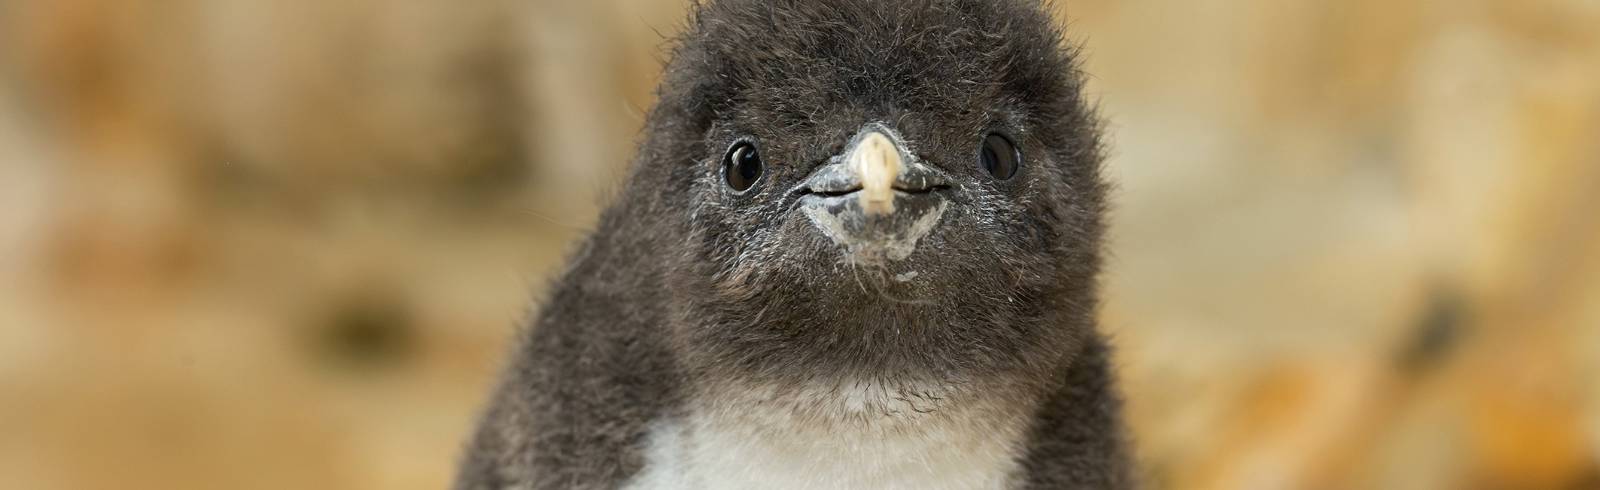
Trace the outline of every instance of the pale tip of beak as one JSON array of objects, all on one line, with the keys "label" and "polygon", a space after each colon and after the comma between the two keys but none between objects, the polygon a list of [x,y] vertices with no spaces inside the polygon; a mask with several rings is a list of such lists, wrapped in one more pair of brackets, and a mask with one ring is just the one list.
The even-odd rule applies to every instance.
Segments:
[{"label": "pale tip of beak", "polygon": [[868,133],[858,142],[848,158],[850,167],[860,178],[862,189],[859,193],[859,203],[864,212],[869,215],[886,215],[894,212],[894,196],[893,185],[903,167],[899,149],[889,137],[878,131],[873,131]]}]

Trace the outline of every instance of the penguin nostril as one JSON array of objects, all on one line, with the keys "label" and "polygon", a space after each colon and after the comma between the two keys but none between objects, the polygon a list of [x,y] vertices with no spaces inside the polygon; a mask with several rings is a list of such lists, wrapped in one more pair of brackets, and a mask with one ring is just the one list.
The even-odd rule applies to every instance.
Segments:
[{"label": "penguin nostril", "polygon": [[829,197],[841,197],[850,195],[860,191],[860,186],[850,188],[834,190],[817,190],[809,188],[805,188],[800,191],[800,195],[813,195],[826,198]]},{"label": "penguin nostril", "polygon": [[928,194],[948,190],[952,188],[949,184],[938,183],[940,184],[926,184],[918,186],[902,186],[898,184],[892,188],[897,191],[909,194]]},{"label": "penguin nostril", "polygon": [[913,164],[908,167],[906,171],[895,180],[892,185],[893,190],[909,194],[926,194],[951,189],[950,181],[939,171],[925,165]]}]

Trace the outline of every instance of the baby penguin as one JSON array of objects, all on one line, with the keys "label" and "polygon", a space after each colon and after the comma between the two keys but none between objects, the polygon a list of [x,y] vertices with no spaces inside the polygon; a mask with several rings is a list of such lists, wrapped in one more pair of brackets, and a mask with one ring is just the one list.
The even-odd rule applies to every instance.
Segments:
[{"label": "baby penguin", "polygon": [[630,175],[518,344],[464,459],[455,487],[462,490],[600,488],[678,489],[1123,488],[1133,486],[1106,345],[1094,322],[1105,203],[1098,122],[1083,97],[1082,76],[1051,19],[1037,0],[716,0],[696,7],[669,63]]}]

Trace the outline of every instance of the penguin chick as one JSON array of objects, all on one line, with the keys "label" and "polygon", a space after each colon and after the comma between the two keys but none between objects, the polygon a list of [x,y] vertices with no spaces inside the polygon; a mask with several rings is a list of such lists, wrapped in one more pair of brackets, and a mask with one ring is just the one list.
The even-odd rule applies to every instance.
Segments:
[{"label": "penguin chick", "polygon": [[1094,323],[1105,197],[1097,120],[1084,100],[1081,76],[1056,27],[1037,0],[717,0],[695,8],[669,62],[629,176],[523,336],[466,453],[455,487],[462,490],[576,488],[1124,488],[1132,485],[1107,348]]}]

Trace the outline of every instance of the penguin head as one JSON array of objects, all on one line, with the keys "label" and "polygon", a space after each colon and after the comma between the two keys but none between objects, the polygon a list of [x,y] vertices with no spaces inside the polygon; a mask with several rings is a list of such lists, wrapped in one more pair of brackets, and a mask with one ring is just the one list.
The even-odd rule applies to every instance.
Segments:
[{"label": "penguin head", "polygon": [[718,0],[697,8],[669,66],[647,132],[634,191],[658,195],[650,209],[670,229],[677,250],[660,252],[674,270],[673,295],[689,322],[673,331],[695,364],[762,376],[821,376],[840,373],[969,375],[1022,369],[1063,356],[1088,330],[1104,213],[1098,123],[1082,96],[1081,77],[1059,31],[1038,2],[1022,0]]}]

